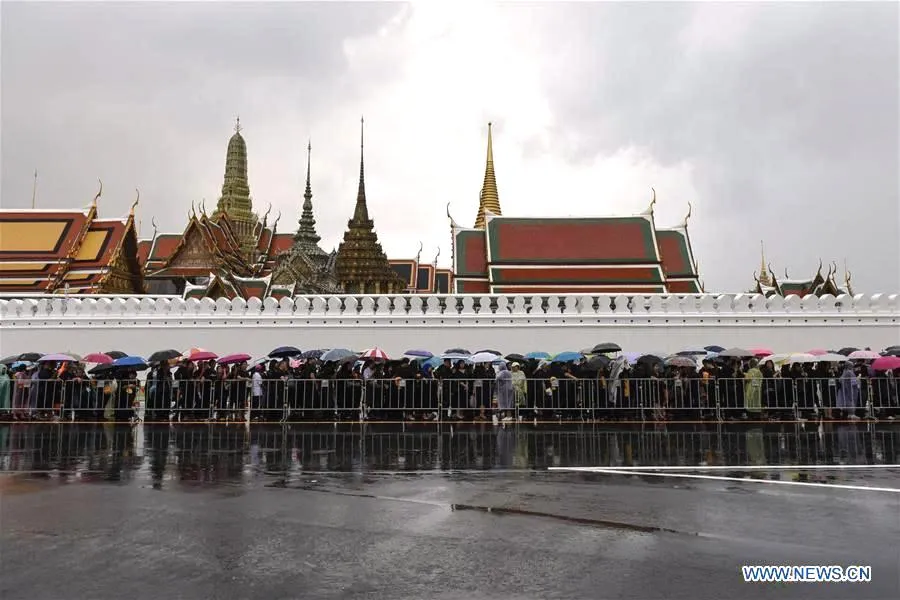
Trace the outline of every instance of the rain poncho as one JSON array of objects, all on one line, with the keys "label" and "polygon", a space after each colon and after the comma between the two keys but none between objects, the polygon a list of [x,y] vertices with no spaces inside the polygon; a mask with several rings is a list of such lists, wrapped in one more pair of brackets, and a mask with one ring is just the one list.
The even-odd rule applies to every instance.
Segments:
[{"label": "rain poncho", "polygon": [[517,405],[523,405],[525,400],[527,389],[527,379],[525,373],[520,369],[518,369],[510,372],[514,391],[515,400]]},{"label": "rain poncho", "polygon": [[7,373],[7,366],[0,364],[0,411],[6,411],[10,409],[11,395],[10,377]]},{"label": "rain poncho", "polygon": [[763,381],[763,377],[762,373],[758,367],[753,367],[746,372],[745,377],[745,386],[744,393],[745,411],[752,413],[759,413],[762,409],[761,394]]},{"label": "rain poncho", "polygon": [[848,363],[845,367],[841,375],[837,393],[837,408],[845,410],[855,410],[859,405],[860,390],[858,381],[852,366]]},{"label": "rain poncho", "polygon": [[497,384],[496,389],[498,408],[502,410],[511,410],[513,407],[514,396],[512,375],[505,363],[501,363],[498,368],[496,379]]}]

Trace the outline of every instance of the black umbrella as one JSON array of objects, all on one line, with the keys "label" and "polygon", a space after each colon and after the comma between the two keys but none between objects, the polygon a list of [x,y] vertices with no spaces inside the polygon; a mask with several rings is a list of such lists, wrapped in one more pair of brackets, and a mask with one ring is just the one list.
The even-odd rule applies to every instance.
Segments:
[{"label": "black umbrella", "polygon": [[168,349],[166,350],[162,350],[152,353],[148,359],[148,363],[159,363],[168,361],[177,358],[181,357],[182,353],[176,350],[172,349]]},{"label": "black umbrella", "polygon": [[338,362],[342,364],[347,363],[354,363],[359,360],[361,360],[360,356],[356,354],[352,354],[354,355],[347,356],[339,360]]},{"label": "black umbrella", "polygon": [[716,345],[710,345],[703,348],[709,352],[718,353],[722,352],[726,350],[724,347]]},{"label": "black umbrella", "polygon": [[18,355],[13,355],[4,358],[0,360],[0,364],[5,365],[7,366],[19,361]]},{"label": "black umbrella", "polygon": [[301,350],[295,347],[287,346],[279,347],[270,352],[268,356],[272,358],[284,358],[296,356],[303,354]]},{"label": "black umbrella", "polygon": [[114,360],[123,358],[129,355],[121,351],[113,350],[115,351],[110,351],[102,352]]},{"label": "black umbrella", "polygon": [[318,349],[308,350],[302,353],[301,357],[305,359],[318,359],[328,350]]},{"label": "black umbrella", "polygon": [[859,348],[851,347],[844,347],[837,351],[837,354],[840,354],[844,356],[847,356],[853,352],[857,351],[858,349]]},{"label": "black umbrella", "polygon": [[885,351],[881,353],[884,356],[896,356],[900,357],[900,347],[893,347],[889,348]]},{"label": "black umbrella", "polygon": [[502,353],[498,351],[489,349],[483,349],[485,350],[480,350],[476,352],[476,354],[484,352],[485,353],[487,353],[494,354],[498,356],[502,356]]},{"label": "black umbrella", "polygon": [[636,362],[636,364],[641,365],[645,365],[649,366],[653,364],[657,364],[664,365],[664,360],[660,357],[652,354],[648,354],[639,357]]},{"label": "black umbrella", "polygon": [[21,361],[30,362],[37,362],[45,354],[32,352],[29,352],[18,355],[17,360]]},{"label": "black umbrella", "polygon": [[591,351],[592,354],[601,354],[608,353],[621,352],[621,348],[618,344],[612,343],[599,343],[592,348]]},{"label": "black umbrella", "polygon": [[602,355],[591,357],[583,366],[584,369],[590,372],[597,372],[606,368],[610,365],[611,361],[609,357]]},{"label": "black umbrella", "polygon": [[524,355],[513,353],[505,357],[506,360],[512,362],[524,362],[528,359]]},{"label": "black umbrella", "polygon": [[885,348],[885,352],[895,352],[900,351],[900,345],[895,345]]},{"label": "black umbrella", "polygon": [[94,367],[88,371],[88,374],[95,375],[109,373],[117,368],[111,363],[108,364],[100,364]]},{"label": "black umbrella", "polygon": [[471,355],[471,352],[467,350],[459,348],[454,348],[450,349],[444,351],[445,354],[454,354]]}]

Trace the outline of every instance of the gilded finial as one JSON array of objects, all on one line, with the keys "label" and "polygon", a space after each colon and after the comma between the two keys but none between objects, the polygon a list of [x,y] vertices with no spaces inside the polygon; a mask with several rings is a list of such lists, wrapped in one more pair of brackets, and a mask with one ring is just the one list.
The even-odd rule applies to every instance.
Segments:
[{"label": "gilded finial", "polygon": [[785,279],[790,279],[787,268],[785,268],[784,271]]},{"label": "gilded finial", "polygon": [[157,224],[155,220],[155,217],[151,217],[151,224],[153,228],[154,232],[153,237],[156,237],[158,229]]},{"label": "gilded finial", "polygon": [[135,188],[136,193],[136,197],[130,208],[130,216],[134,217],[136,207],[138,206],[140,199],[140,194],[139,189]]},{"label": "gilded finial", "polygon": [[418,265],[420,261],[422,252],[424,247],[423,243],[420,240],[420,245],[419,249],[417,253],[416,264]]},{"label": "gilded finial", "polygon": [[499,197],[494,166],[492,143],[492,123],[488,123],[487,148],[484,179],[479,198],[479,208],[476,215],[475,228],[480,229],[484,229],[486,222],[486,216],[488,213],[498,216],[502,215]]},{"label": "gilded finial", "polygon": [[242,127],[240,123],[240,117],[238,116],[237,115],[234,130],[236,134],[240,133],[242,129]]},{"label": "gilded finial", "polygon": [[454,228],[458,228],[458,225],[450,213],[449,206],[450,208],[450,203],[448,202],[446,206],[446,214],[451,223],[451,227]]},{"label": "gilded finial", "polygon": [[196,206],[194,201],[192,201],[191,208],[191,212],[190,217],[194,219],[196,219],[197,215],[196,210]]},{"label": "gilded finial", "polygon": [[656,195],[655,188],[651,187],[652,194],[651,201],[648,207],[642,214],[646,216],[653,216],[654,210],[655,205],[657,200]]},{"label": "gilded finial", "polygon": [[276,232],[277,225],[282,215],[280,209],[275,220],[272,227],[272,232],[274,236],[275,230]]},{"label": "gilded finial", "polygon": [[102,180],[98,179],[99,185],[99,189],[92,201],[92,206],[97,206],[98,201],[102,195],[103,187]]},{"label": "gilded finial", "polygon": [[437,252],[434,259],[433,264],[436,266],[438,262],[438,259],[441,253],[441,249],[440,245],[437,249]]}]

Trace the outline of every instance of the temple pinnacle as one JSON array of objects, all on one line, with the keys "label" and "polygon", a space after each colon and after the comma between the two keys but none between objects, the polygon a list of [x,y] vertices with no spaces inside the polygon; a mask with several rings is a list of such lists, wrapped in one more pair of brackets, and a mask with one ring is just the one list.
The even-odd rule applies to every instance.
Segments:
[{"label": "temple pinnacle", "polygon": [[360,169],[357,200],[354,213],[353,220],[357,222],[365,222],[369,221],[369,217],[367,207],[365,188],[364,171],[364,118],[361,116],[360,143],[361,152],[360,157]]},{"label": "temple pinnacle", "polygon": [[308,156],[307,165],[306,186],[302,208],[301,218],[299,222],[299,227],[294,237],[294,241],[299,243],[308,253],[321,253],[317,246],[321,238],[317,234],[315,228],[316,222],[313,213],[311,183],[311,139],[308,144]]},{"label": "temple pinnacle", "polygon": [[499,199],[494,169],[492,145],[492,123],[488,122],[487,152],[485,173],[483,185],[480,196],[479,207],[475,223],[475,227],[481,229],[485,228],[485,212],[487,211],[498,216],[502,214]]}]

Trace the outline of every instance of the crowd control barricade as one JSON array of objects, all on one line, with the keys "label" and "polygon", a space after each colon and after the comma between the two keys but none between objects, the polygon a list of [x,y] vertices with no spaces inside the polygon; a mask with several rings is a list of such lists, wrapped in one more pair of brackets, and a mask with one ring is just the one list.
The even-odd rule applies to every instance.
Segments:
[{"label": "crowd control barricade", "polygon": [[86,421],[120,421],[141,420],[148,422],[245,421],[274,422],[297,421],[478,421],[491,419],[546,422],[601,421],[679,421],[761,419],[781,420],[866,418],[885,419],[900,417],[900,387],[896,378],[880,374],[874,377],[722,378],[630,378],[610,380],[604,378],[534,377],[509,383],[489,377],[330,379],[275,377],[254,385],[251,379],[151,379],[145,380],[67,378],[30,381],[24,409],[12,407],[13,414],[25,413],[39,419],[51,418]]}]

